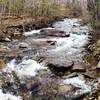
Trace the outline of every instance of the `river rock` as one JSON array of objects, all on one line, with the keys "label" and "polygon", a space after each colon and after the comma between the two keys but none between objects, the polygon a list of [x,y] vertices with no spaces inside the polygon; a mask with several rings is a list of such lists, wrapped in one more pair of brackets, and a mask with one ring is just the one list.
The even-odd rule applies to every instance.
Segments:
[{"label": "river rock", "polygon": [[63,78],[67,79],[65,78],[70,78],[78,76],[78,73],[76,72],[75,72],[68,74],[68,75],[63,77]]},{"label": "river rock", "polygon": [[85,72],[86,70],[85,65],[81,62],[75,62],[73,67],[71,71],[74,72]]},{"label": "river rock", "polygon": [[55,58],[57,59],[48,59],[46,63],[48,64],[46,65],[50,68],[53,68],[54,70],[61,71],[66,71],[71,69],[74,64],[73,61],[67,60],[65,60],[61,59],[63,60],[59,59]]},{"label": "river rock", "polygon": [[91,79],[92,79],[96,78],[94,73],[86,72],[87,73],[83,73],[84,77]]},{"label": "river rock", "polygon": [[97,65],[97,69],[100,69],[100,60],[99,63]]},{"label": "river rock", "polygon": [[41,35],[53,36],[62,37],[69,37],[70,36],[69,32],[68,34],[64,31],[57,29],[42,29],[40,32]]},{"label": "river rock", "polygon": [[28,48],[30,46],[26,43],[20,43],[19,46],[19,48]]},{"label": "river rock", "polygon": [[6,37],[4,40],[6,42],[11,42],[11,39]]}]

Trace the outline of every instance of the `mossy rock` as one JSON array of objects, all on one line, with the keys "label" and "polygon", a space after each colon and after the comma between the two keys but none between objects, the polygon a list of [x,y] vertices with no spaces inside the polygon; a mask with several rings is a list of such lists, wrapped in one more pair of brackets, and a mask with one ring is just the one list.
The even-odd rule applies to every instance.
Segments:
[{"label": "mossy rock", "polygon": [[24,100],[32,100],[32,96],[30,94],[26,93],[19,93],[20,96],[24,98]]},{"label": "mossy rock", "polygon": [[13,38],[13,37],[20,36],[23,34],[20,32],[21,30],[17,28],[13,27],[10,27],[6,29],[6,33]]},{"label": "mossy rock", "polygon": [[99,41],[89,46],[89,48],[93,53],[94,56],[96,56],[100,55],[100,39]]}]

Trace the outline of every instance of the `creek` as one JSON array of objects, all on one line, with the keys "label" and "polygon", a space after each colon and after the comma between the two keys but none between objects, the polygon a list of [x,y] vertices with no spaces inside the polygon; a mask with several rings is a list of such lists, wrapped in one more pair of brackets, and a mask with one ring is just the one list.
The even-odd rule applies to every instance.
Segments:
[{"label": "creek", "polygon": [[[90,27],[87,25],[81,25],[81,19],[74,18],[70,19],[66,18],[61,21],[55,22],[52,27],[44,29],[58,29],[65,32],[67,34],[71,34],[67,37],[58,37],[54,36],[42,35],[40,33],[42,29],[38,30],[33,30],[29,32],[24,32],[24,34],[21,38],[17,39],[14,39],[12,42],[1,44],[5,47],[7,47],[7,52],[3,54],[3,55],[7,61],[5,68],[4,67],[0,73],[2,75],[0,76],[1,80],[5,81],[7,83],[1,84],[1,90],[0,94],[2,94],[2,99],[0,99],[1,100],[8,100],[9,97],[10,99],[11,100],[23,100],[23,98],[28,98],[24,100],[31,100],[30,93],[31,93],[34,99],[35,100],[35,98],[39,98],[36,100],[41,100],[45,98],[44,100],[47,100],[46,96],[50,93],[57,94],[58,98],[60,94],[63,97],[56,100],[65,100],[65,98],[69,100],[73,100],[85,94],[92,92],[92,86],[93,82],[86,80],[82,74],[79,72],[83,72],[86,71],[86,66],[84,61],[84,57],[87,53],[86,51],[86,47],[89,42],[91,36],[89,35]],[[63,76],[60,77],[57,73],[62,73],[64,72]],[[48,66],[53,62],[53,69],[52,66]],[[48,92],[47,89],[45,88],[50,88],[50,92]],[[27,94],[27,96],[23,95],[19,95],[22,94],[20,93]],[[7,99],[3,99],[4,97],[5,95]],[[69,67],[70,65],[70,69],[68,69]],[[10,97],[13,96],[14,94],[14,97]],[[54,88],[57,87],[57,89]],[[47,94],[46,93],[45,94],[46,90]]]}]

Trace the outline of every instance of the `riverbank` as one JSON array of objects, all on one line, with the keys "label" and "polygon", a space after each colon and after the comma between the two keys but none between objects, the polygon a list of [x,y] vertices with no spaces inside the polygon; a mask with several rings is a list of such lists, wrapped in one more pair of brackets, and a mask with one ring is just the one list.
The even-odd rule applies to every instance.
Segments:
[{"label": "riverbank", "polygon": [[[100,60],[100,30],[96,30],[92,32],[92,36],[90,42],[90,43],[87,48],[88,54],[86,57],[87,62],[89,66],[87,66],[91,69],[95,68],[93,69],[95,69],[98,64]],[[98,74],[100,75],[99,72]]]},{"label": "riverbank", "polygon": [[23,34],[23,32],[31,31],[31,30],[44,28],[51,27],[52,27],[52,24],[56,21],[63,20],[61,19],[68,18],[78,18],[80,15],[79,10],[73,11],[73,9],[69,9],[66,13],[65,15],[54,16],[50,17],[38,17],[36,18],[32,17],[34,18],[30,17],[26,17],[10,16],[2,16],[0,19],[1,20],[0,23],[0,40],[1,42],[5,41],[9,41],[8,42],[12,40],[14,38],[19,37],[17,36],[22,36]]}]

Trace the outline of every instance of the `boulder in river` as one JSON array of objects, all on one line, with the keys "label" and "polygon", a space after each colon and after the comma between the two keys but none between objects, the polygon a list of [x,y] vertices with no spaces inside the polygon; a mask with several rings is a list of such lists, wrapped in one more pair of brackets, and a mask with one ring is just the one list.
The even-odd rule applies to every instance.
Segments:
[{"label": "boulder in river", "polygon": [[66,71],[70,70],[73,66],[74,65],[73,61],[68,60],[54,59],[48,59],[47,62],[46,62],[48,67],[51,68],[52,68],[57,71]]},{"label": "boulder in river", "polygon": [[74,72],[85,72],[86,70],[85,65],[81,62],[75,62],[73,67],[71,71]]},{"label": "boulder in river", "polygon": [[30,46],[26,43],[20,43],[19,46],[19,48],[28,48]]},{"label": "boulder in river", "polygon": [[3,40],[6,42],[11,42],[10,38],[7,38],[7,37]]},{"label": "boulder in river", "polygon": [[52,36],[61,37],[69,37],[70,35],[70,34],[65,32],[65,31],[57,29],[52,29],[54,28],[48,29],[45,28],[41,30],[40,33],[42,35]]}]

